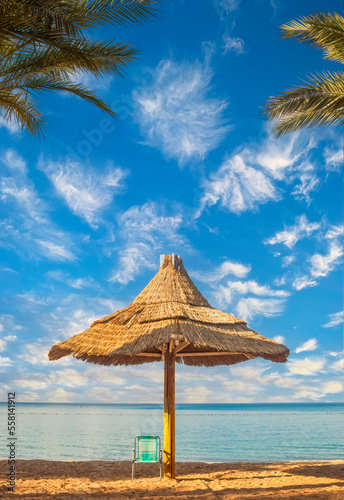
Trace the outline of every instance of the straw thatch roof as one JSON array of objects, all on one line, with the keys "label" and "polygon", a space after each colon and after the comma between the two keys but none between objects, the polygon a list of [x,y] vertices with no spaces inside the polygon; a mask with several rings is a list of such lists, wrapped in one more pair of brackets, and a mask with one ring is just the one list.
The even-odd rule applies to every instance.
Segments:
[{"label": "straw thatch roof", "polygon": [[285,362],[289,353],[288,348],[249,329],[246,322],[212,307],[197,289],[187,273],[180,258],[176,256],[176,263],[172,263],[172,256],[166,256],[157,274],[135,300],[127,307],[93,323],[89,329],[53,346],[49,353],[49,360],[56,360],[67,355],[92,363],[104,365],[133,365],[161,360],[168,345],[173,341],[177,361],[189,365],[203,366],[230,365],[258,357],[277,362]]}]

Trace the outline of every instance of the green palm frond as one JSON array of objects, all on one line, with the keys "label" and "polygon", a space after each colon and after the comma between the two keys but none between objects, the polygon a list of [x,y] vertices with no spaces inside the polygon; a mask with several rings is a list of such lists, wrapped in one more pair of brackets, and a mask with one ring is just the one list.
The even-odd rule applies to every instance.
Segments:
[{"label": "green palm frond", "polygon": [[36,102],[30,98],[27,92],[19,91],[13,92],[0,90],[0,109],[4,110],[3,119],[11,121],[20,125],[22,129],[26,129],[31,133],[36,136],[42,135],[46,122],[36,106]]},{"label": "green palm frond", "polygon": [[[276,137],[307,127],[326,125],[336,125],[344,123],[344,73],[323,71],[323,73],[312,75],[300,86],[285,90],[279,95],[268,99],[263,108],[263,114],[266,119],[276,121],[273,130]],[[325,58],[344,63],[344,16],[337,13],[326,13],[318,12],[297,20],[291,21],[281,26],[282,38],[296,38],[298,42],[305,43],[314,47],[323,49],[325,53]]]},{"label": "green palm frond", "polygon": [[289,39],[295,37],[298,42],[307,44],[321,49],[325,51],[325,58],[334,60],[339,62],[344,63],[344,16],[337,13],[325,13],[319,12],[304,17],[300,19],[289,22],[281,26],[282,33],[280,37]]},{"label": "green palm frond", "polygon": [[107,23],[118,24],[141,23],[155,16],[158,12],[153,8],[158,0],[2,0],[0,5],[0,114],[7,119],[13,119],[36,136],[42,132],[44,120],[37,108],[37,102],[33,97],[38,93],[45,91],[61,91],[76,95],[106,112],[116,116],[107,103],[92,90],[74,80],[83,72],[89,72],[99,78],[105,73],[122,75],[125,67],[137,58],[138,50],[126,43],[109,40],[105,41],[91,40],[85,35],[90,28],[102,26]]},{"label": "green palm frond", "polygon": [[295,131],[305,127],[327,125],[340,124],[344,124],[344,73],[338,72],[324,72],[321,74],[311,75],[304,85],[287,90],[277,97],[270,97],[267,101],[263,109],[264,116],[270,120],[278,120],[273,129],[277,137],[281,135]]}]

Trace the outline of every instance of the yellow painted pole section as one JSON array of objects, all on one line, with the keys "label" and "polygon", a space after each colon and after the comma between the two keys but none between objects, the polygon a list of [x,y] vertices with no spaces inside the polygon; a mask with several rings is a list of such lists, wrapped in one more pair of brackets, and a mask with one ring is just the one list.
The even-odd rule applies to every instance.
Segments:
[{"label": "yellow painted pole section", "polygon": [[164,375],[164,478],[168,478],[175,479],[175,355],[173,349],[172,353],[166,352],[165,356]]}]

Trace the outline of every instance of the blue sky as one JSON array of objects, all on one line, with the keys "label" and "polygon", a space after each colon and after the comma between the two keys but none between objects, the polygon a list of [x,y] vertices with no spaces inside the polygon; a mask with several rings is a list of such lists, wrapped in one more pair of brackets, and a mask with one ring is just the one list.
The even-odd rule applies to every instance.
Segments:
[{"label": "blue sky", "polygon": [[224,0],[214,1],[178,0],[162,3],[163,12],[157,20],[141,26],[105,30],[97,35],[127,41],[141,49],[140,59],[129,67],[125,78],[106,76],[99,82],[84,74],[80,77],[109,101],[121,119],[114,120],[79,99],[46,93],[39,103],[49,122],[42,142],[19,130],[16,124],[0,121],[1,223],[0,396],[4,401],[8,390],[17,390],[19,401],[80,402],[162,402],[163,363],[156,363],[135,367],[99,367],[67,357],[51,363],[46,356],[50,346],[86,329],[92,321],[128,305],[157,272],[160,253],[179,253],[192,279],[212,305],[247,320],[252,329],[286,344],[291,352],[288,363],[282,365],[255,359],[232,367],[200,368],[177,366],[177,402],[257,402],[343,401],[342,269],[343,205],[342,181],[343,143],[341,128],[310,129],[275,140],[268,124],[261,119],[261,108],[267,98],[299,82],[309,73],[338,67],[323,59],[320,51],[278,37],[281,23],[318,10],[341,10],[340,1]]}]

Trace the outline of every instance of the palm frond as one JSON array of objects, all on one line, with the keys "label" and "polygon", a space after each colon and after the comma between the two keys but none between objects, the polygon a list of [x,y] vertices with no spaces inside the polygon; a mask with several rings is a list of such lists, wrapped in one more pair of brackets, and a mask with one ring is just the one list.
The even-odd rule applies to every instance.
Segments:
[{"label": "palm frond", "polygon": [[277,120],[278,122],[273,129],[276,137],[298,130],[306,126],[309,127],[344,123],[344,73],[338,72],[324,72],[320,74],[311,75],[305,83],[306,84],[284,91],[278,96],[269,98],[266,103],[263,109],[263,115],[269,120]]},{"label": "palm frond", "polygon": [[291,21],[281,26],[281,37],[288,39],[295,37],[298,42],[307,44],[321,49],[325,51],[325,58],[344,63],[344,16],[337,13],[326,13],[318,12],[295,20]]},{"label": "palm frond", "polygon": [[0,88],[0,114],[5,120],[7,119],[21,125],[22,129],[28,129],[34,136],[38,136],[42,135],[46,122],[36,106],[36,103],[28,96],[27,92],[15,92],[2,91]]},{"label": "palm frond", "polygon": [[138,50],[128,44],[112,40],[102,41],[92,41],[85,34],[90,28],[102,26],[107,23],[116,24],[142,23],[155,16],[157,12],[155,5],[160,0],[5,0],[0,3],[0,107],[3,116],[21,123],[26,128],[35,135],[41,134],[44,122],[32,96],[45,91],[57,91],[66,92],[77,96],[96,106],[103,111],[116,116],[107,103],[92,90],[77,82],[72,81],[73,74],[76,78],[82,72],[89,72],[99,78],[105,73],[122,75],[125,67],[136,59]]}]

